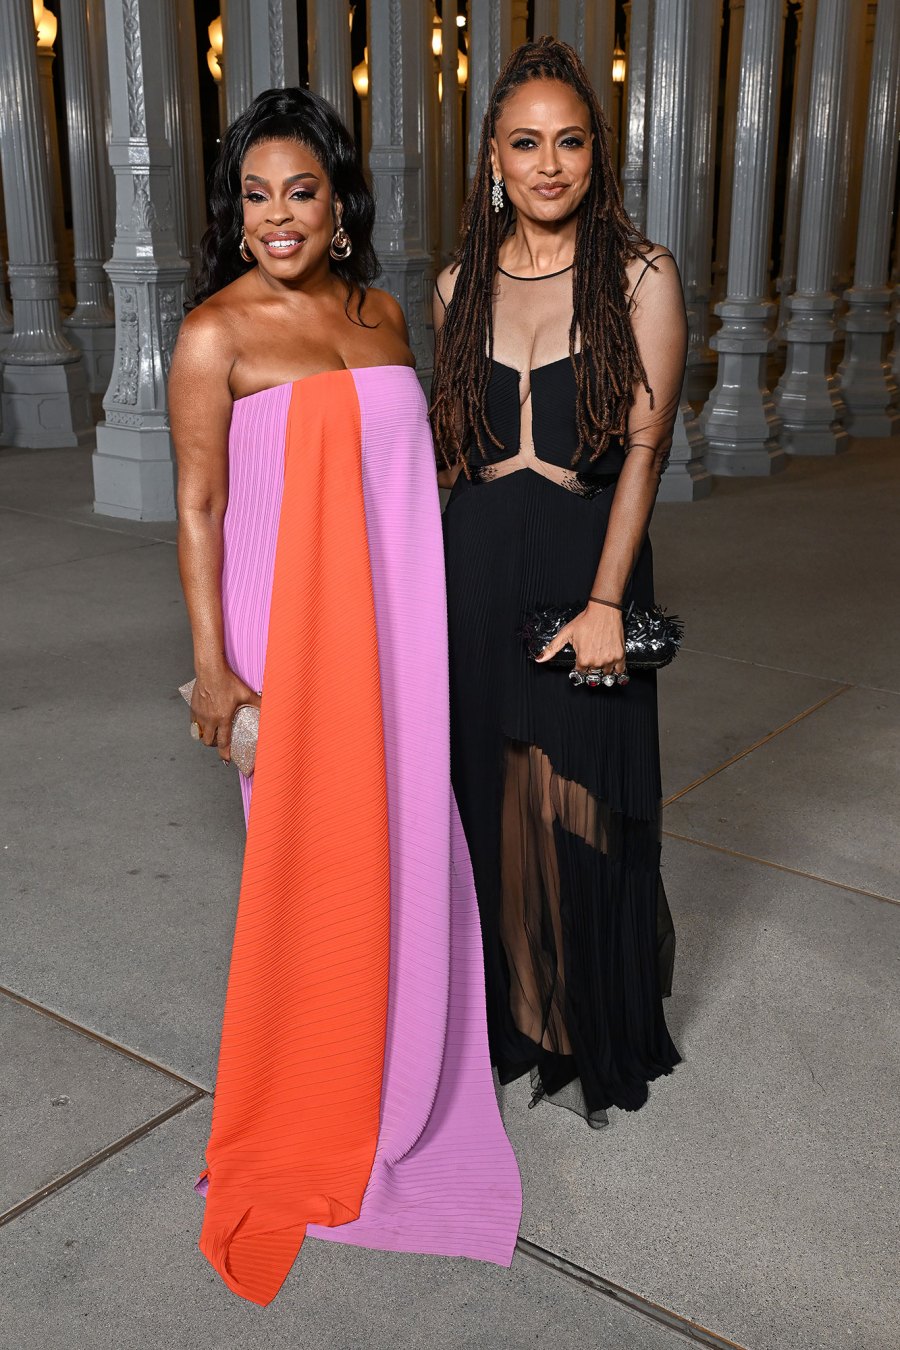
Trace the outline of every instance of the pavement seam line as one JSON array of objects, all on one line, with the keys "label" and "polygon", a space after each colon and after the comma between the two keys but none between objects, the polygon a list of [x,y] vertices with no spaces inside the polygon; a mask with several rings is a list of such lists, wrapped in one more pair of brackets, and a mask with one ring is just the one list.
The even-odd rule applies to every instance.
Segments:
[{"label": "pavement seam line", "polygon": [[744,1346],[712,1331],[692,1320],[551,1251],[524,1238],[519,1238],[516,1247],[523,1255],[573,1281],[582,1284],[619,1304],[628,1308],[710,1350],[747,1350]]},{"label": "pavement seam line", "polygon": [[749,666],[808,679],[821,683],[836,684],[842,684],[842,680],[806,671],[783,667],[759,660],[751,660],[702,648],[694,648],[682,644],[678,651]]},{"label": "pavement seam line", "polygon": [[748,861],[793,875],[812,880],[841,890],[895,906],[900,906],[900,898],[889,896],[787,865],[746,853],[707,841],[668,830],[663,830],[664,836],[678,841],[685,842],[738,859]]},{"label": "pavement seam line", "polygon": [[[840,684],[844,682],[807,670],[796,670],[792,668],[779,666],[756,660],[751,660],[705,649],[682,646],[680,651],[772,671],[812,680],[822,683]],[[900,696],[900,690],[871,684],[858,680],[854,682],[853,687]]]},{"label": "pavement seam line", "polygon": [[[31,517],[56,522],[60,522],[83,528],[116,534],[125,537],[173,545],[175,541],[151,535],[143,536],[134,534],[130,531],[69,517],[17,508],[4,503],[0,502],[0,510]],[[150,523],[135,521],[134,524]]]},{"label": "pavement seam line", "polygon": [[173,1080],[180,1085],[210,1097],[212,1091],[142,1054],[39,1003],[7,987],[0,985],[0,996],[5,996],[25,1007],[57,1022],[71,1030]]},{"label": "pavement seam line", "polygon": [[78,557],[60,560],[54,563],[47,563],[21,569],[3,578],[0,584],[7,585],[13,584],[22,578],[29,577],[38,571],[43,571],[66,567],[72,567],[101,558],[103,559],[112,558],[124,553],[132,553],[158,546],[160,541],[150,540],[140,540],[130,546],[110,549],[102,553],[82,555]]},{"label": "pavement seam line", "polygon": [[202,1090],[196,1090],[184,1099],[172,1105],[68,1171],[0,1214],[0,1227],[5,1226],[52,1195],[56,1193],[167,1121],[209,1095]]},{"label": "pavement seam line", "polygon": [[663,808],[666,808],[693,790],[702,785],[726,769],[754,752],[855,686],[848,684],[842,684],[814,704],[800,712],[783,724],[732,756],[721,764],[701,776],[663,801]]}]

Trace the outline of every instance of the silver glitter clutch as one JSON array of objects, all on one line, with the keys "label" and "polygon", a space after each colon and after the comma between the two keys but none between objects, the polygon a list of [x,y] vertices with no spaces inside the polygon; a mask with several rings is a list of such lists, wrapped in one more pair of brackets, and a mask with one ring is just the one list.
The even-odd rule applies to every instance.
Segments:
[{"label": "silver glitter clutch", "polygon": [[[254,773],[255,758],[259,724],[260,709],[254,705],[240,704],[236,710],[232,719],[230,752],[232,761],[244,777],[249,777]],[[195,680],[192,680],[179,687],[179,692],[190,706]]]}]

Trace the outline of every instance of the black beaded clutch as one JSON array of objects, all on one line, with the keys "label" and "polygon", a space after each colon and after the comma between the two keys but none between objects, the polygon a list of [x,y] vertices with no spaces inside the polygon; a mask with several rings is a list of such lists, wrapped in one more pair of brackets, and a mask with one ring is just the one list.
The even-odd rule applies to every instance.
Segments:
[{"label": "black beaded clutch", "polygon": [[[670,664],[682,644],[684,626],[677,616],[669,615],[658,606],[641,610],[632,603],[623,615],[627,668],[632,669],[658,669]],[[583,606],[546,606],[529,614],[523,623],[521,634],[529,656],[535,659],[565,625],[581,612]],[[575,666],[575,653],[571,644],[567,644],[546,664],[551,667],[570,669]]]}]

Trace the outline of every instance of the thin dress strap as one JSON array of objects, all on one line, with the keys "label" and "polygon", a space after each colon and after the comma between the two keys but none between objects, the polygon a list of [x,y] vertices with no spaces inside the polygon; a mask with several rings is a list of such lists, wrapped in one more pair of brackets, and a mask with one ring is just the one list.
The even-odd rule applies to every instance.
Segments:
[{"label": "thin dress strap", "polygon": [[664,250],[646,260],[643,268],[628,297],[633,300],[637,290],[647,272],[652,266],[663,258],[667,257],[675,259],[669,250]]}]

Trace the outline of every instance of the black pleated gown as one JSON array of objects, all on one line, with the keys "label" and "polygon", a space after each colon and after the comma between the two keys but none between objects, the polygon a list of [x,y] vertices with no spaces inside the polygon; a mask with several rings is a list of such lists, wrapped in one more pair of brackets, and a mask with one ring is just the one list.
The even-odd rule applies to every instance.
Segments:
[{"label": "black pleated gown", "polygon": [[[453,783],[473,863],[484,941],[491,1053],[502,1083],[531,1071],[535,1093],[582,1112],[593,1125],[604,1124],[606,1108],[639,1109],[648,1097],[647,1082],[671,1071],[679,1057],[666,1027],[661,1000],[671,987],[675,937],[660,874],[661,793],[655,673],[635,671],[626,687],[575,688],[562,670],[539,666],[526,656],[519,629],[529,610],[550,604],[585,604],[594,583],[625,448],[616,442],[592,464],[587,453],[576,464],[575,376],[569,356],[538,364],[542,341],[525,322],[524,364],[493,361],[487,415],[500,447],[486,456],[470,451],[471,477],[459,476],[444,515],[449,610]],[[555,280],[501,277],[495,316],[495,350],[521,358],[522,325],[517,319],[504,346],[503,315],[535,310],[535,294],[551,309],[566,345],[571,311],[571,278],[557,273],[554,290],[568,285],[568,308],[549,292]],[[642,548],[625,598],[647,606],[655,600],[650,540]]]}]

